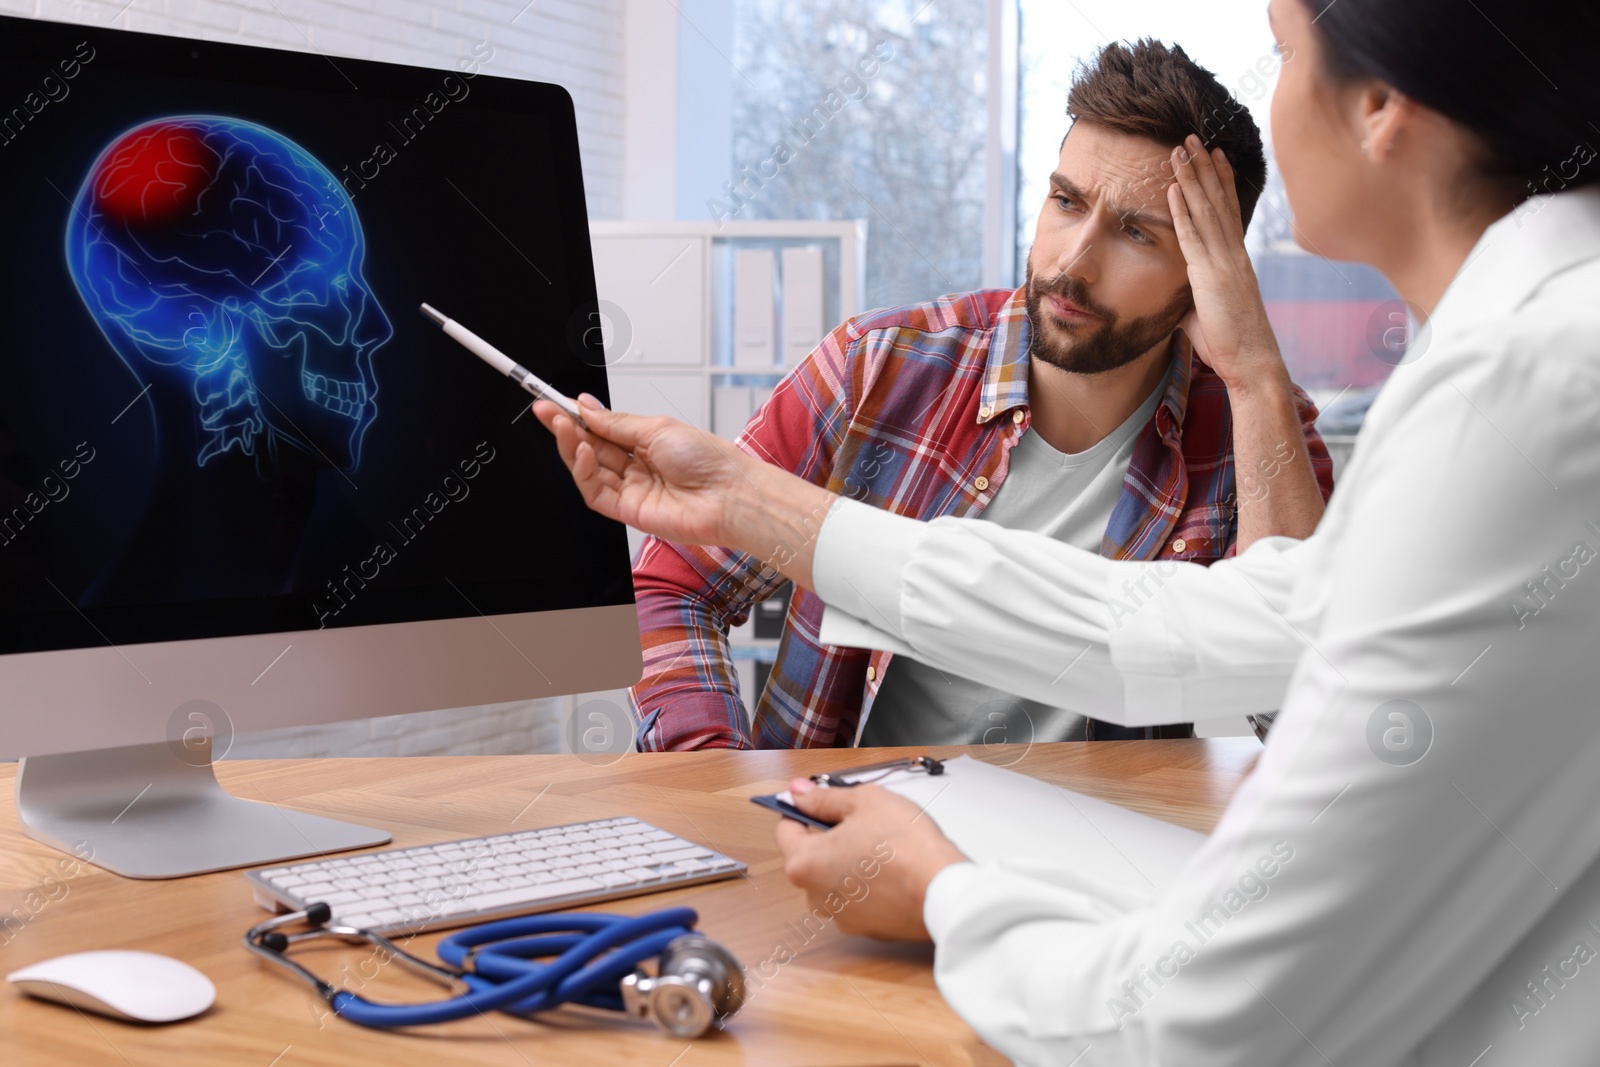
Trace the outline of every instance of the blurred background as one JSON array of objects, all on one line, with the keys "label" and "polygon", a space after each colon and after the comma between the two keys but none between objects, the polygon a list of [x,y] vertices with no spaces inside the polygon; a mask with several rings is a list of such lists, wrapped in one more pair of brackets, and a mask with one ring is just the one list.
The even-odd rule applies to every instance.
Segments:
[{"label": "blurred background", "polygon": [[[1296,245],[1293,218],[1270,154],[1269,104],[1279,66],[1261,0],[851,0],[131,0],[0,0],[0,11],[55,20],[218,40],[449,69],[491,50],[483,74],[557,82],[570,91],[577,110],[614,404],[684,418],[730,437],[822,334],[852,313],[981,287],[1017,285],[1066,123],[1065,99],[1074,68],[1108,41],[1150,36],[1181,45],[1250,108],[1269,143],[1269,176],[1246,240],[1290,371],[1324,409],[1322,429],[1342,466],[1376,388],[1404,357],[1411,324],[1385,280],[1368,267],[1322,260]],[[623,694],[614,692],[238,736],[229,756],[391,755],[571,751],[573,730],[598,715],[625,728]],[[777,601],[733,634],[747,705],[753,705],[776,646],[783,605]],[[1247,732],[1243,723],[1210,732]]]}]

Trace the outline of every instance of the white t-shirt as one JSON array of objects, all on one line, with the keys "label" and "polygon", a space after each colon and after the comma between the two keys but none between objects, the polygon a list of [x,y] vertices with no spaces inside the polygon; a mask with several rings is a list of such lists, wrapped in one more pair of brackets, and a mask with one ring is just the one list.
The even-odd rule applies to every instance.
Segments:
[{"label": "white t-shirt", "polygon": [[[901,654],[892,658],[864,723],[860,744],[871,746],[1022,743],[1084,739],[1088,717],[1080,710],[1016,696]],[[1061,453],[1030,428],[1009,451],[1009,471],[979,518],[1007,528],[1034,531],[1090,552],[1099,552],[1106,529],[1120,495],[1137,438],[1153,416],[1165,386],[1165,378],[1135,412],[1098,443],[1079,453]]]}]

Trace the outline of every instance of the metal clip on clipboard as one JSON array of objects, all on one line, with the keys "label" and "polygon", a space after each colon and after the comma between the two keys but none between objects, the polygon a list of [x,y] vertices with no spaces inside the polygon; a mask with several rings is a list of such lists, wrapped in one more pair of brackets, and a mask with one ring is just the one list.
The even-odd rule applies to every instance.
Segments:
[{"label": "metal clip on clipboard", "polygon": [[934,777],[944,773],[943,761],[927,756],[899,759],[838,772],[825,772],[811,775],[809,779],[820,786],[845,787],[875,782],[898,770],[916,771],[921,770]]},{"label": "metal clip on clipboard", "polygon": [[[811,781],[824,787],[849,787],[876,782],[897,771],[921,771],[930,776],[942,775],[945,770],[943,761],[927,756],[900,759],[834,772],[825,772],[809,776]],[[806,814],[793,804],[790,796],[786,793],[756,796],[750,798],[752,802],[776,812],[786,817],[818,829],[831,829],[832,824]]]}]

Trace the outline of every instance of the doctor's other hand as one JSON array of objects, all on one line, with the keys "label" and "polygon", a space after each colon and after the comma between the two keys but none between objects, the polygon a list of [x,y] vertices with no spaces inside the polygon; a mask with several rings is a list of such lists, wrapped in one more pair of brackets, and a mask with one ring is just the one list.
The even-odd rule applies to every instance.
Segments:
[{"label": "doctor's other hand", "polygon": [[758,462],[725,440],[667,417],[645,417],[609,411],[587,392],[577,399],[589,430],[582,429],[555,404],[541,399],[533,405],[533,413],[556,437],[558,450],[589,507],[606,516],[668,540],[699,544],[723,544],[727,535],[724,518],[731,496],[748,483],[742,467]]},{"label": "doctor's other hand", "polygon": [[827,831],[814,830],[790,819],[781,819],[775,833],[790,881],[806,891],[809,905],[834,915],[841,932],[889,940],[930,940],[922,918],[927,888],[939,870],[968,859],[915,803],[878,786],[820,787],[806,779],[795,779],[789,787],[796,806],[807,814],[838,825]]}]

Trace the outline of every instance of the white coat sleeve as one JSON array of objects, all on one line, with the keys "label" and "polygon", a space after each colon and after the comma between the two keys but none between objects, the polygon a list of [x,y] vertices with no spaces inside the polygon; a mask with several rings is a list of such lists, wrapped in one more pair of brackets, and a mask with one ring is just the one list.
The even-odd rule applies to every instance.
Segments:
[{"label": "white coat sleeve", "polygon": [[1291,670],[1306,645],[1288,617],[1301,542],[1288,538],[1264,538],[1240,556],[1204,567],[1192,563],[1112,561],[1029,531],[1011,530],[973,519],[943,518],[924,523],[840,497],[819,532],[814,565],[815,589],[826,605],[820,637],[827,644],[886,649],[1032,700],[1087,709],[1100,719],[1133,727],[1277,710]]}]

